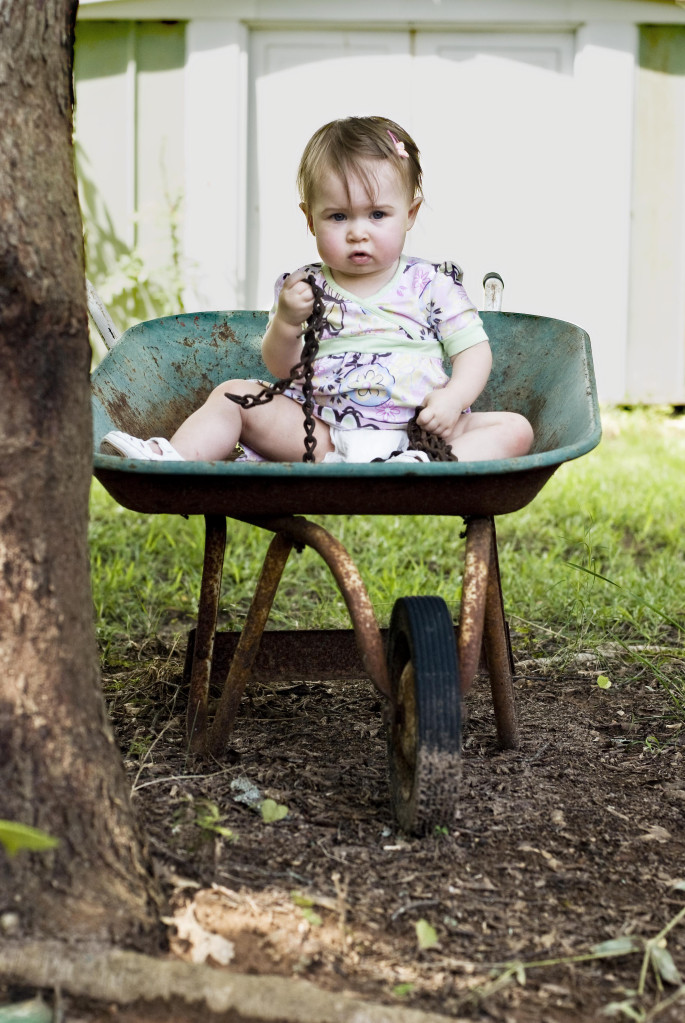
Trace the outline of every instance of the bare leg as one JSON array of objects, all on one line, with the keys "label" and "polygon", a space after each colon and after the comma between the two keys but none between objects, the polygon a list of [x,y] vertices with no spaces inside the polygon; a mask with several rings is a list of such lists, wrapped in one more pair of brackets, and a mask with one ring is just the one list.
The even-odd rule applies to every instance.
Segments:
[{"label": "bare leg", "polygon": [[525,455],[529,451],[533,441],[533,430],[527,420],[517,413],[507,412],[475,412],[461,416],[454,432],[446,441],[451,444],[453,453],[462,461],[479,461],[510,458]]},{"label": "bare leg", "polygon": [[[226,393],[241,394],[258,394],[263,387],[255,381],[231,380],[219,385],[209,396],[204,405],[195,412],[183,423],[170,440],[174,448],[187,460],[223,460],[230,456],[240,439],[264,457],[273,461],[300,461],[304,452],[304,418],[301,405],[293,399],[278,394],[269,403],[246,409],[225,397]],[[326,453],[333,450],[328,427],[316,419],[314,435],[317,441],[315,452],[316,461],[322,460]]]}]

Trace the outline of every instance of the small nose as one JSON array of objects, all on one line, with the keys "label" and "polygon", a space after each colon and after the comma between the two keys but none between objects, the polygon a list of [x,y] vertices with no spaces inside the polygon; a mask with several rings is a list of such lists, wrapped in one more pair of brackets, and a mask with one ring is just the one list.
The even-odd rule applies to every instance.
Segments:
[{"label": "small nose", "polygon": [[365,238],[367,235],[368,227],[366,222],[366,218],[353,218],[348,221],[348,237],[353,240],[359,240]]}]

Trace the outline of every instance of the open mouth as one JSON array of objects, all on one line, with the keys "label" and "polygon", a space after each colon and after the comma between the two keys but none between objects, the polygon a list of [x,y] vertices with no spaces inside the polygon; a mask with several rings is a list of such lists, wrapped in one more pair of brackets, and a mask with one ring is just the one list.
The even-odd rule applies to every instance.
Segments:
[{"label": "open mouth", "polygon": [[357,265],[362,265],[370,261],[371,257],[370,255],[362,251],[358,251],[353,253],[349,257],[351,261]]}]

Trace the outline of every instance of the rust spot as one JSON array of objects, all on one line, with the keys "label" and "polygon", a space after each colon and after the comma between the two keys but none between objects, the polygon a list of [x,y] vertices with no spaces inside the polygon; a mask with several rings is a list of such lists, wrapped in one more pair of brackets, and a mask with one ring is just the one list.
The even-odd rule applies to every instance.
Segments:
[{"label": "rust spot", "polygon": [[234,332],[225,321],[220,323],[214,324],[211,330],[211,337],[213,342],[222,344],[231,343],[240,343]]},{"label": "rust spot", "polygon": [[178,340],[179,344],[187,348],[195,348],[198,342],[198,338],[187,335]]}]

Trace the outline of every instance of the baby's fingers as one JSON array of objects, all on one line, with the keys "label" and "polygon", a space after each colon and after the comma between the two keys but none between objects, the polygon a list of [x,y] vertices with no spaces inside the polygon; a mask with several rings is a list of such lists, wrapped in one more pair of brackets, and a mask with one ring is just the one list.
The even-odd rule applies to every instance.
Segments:
[{"label": "baby's fingers", "polygon": [[304,271],[300,270],[290,274],[284,282],[282,290],[290,290],[300,283],[306,280],[306,275]]},{"label": "baby's fingers", "polygon": [[416,411],[418,412],[416,417],[418,425],[419,425],[425,429],[430,429],[430,424],[433,423],[436,418],[434,413],[427,407],[423,407]]}]

